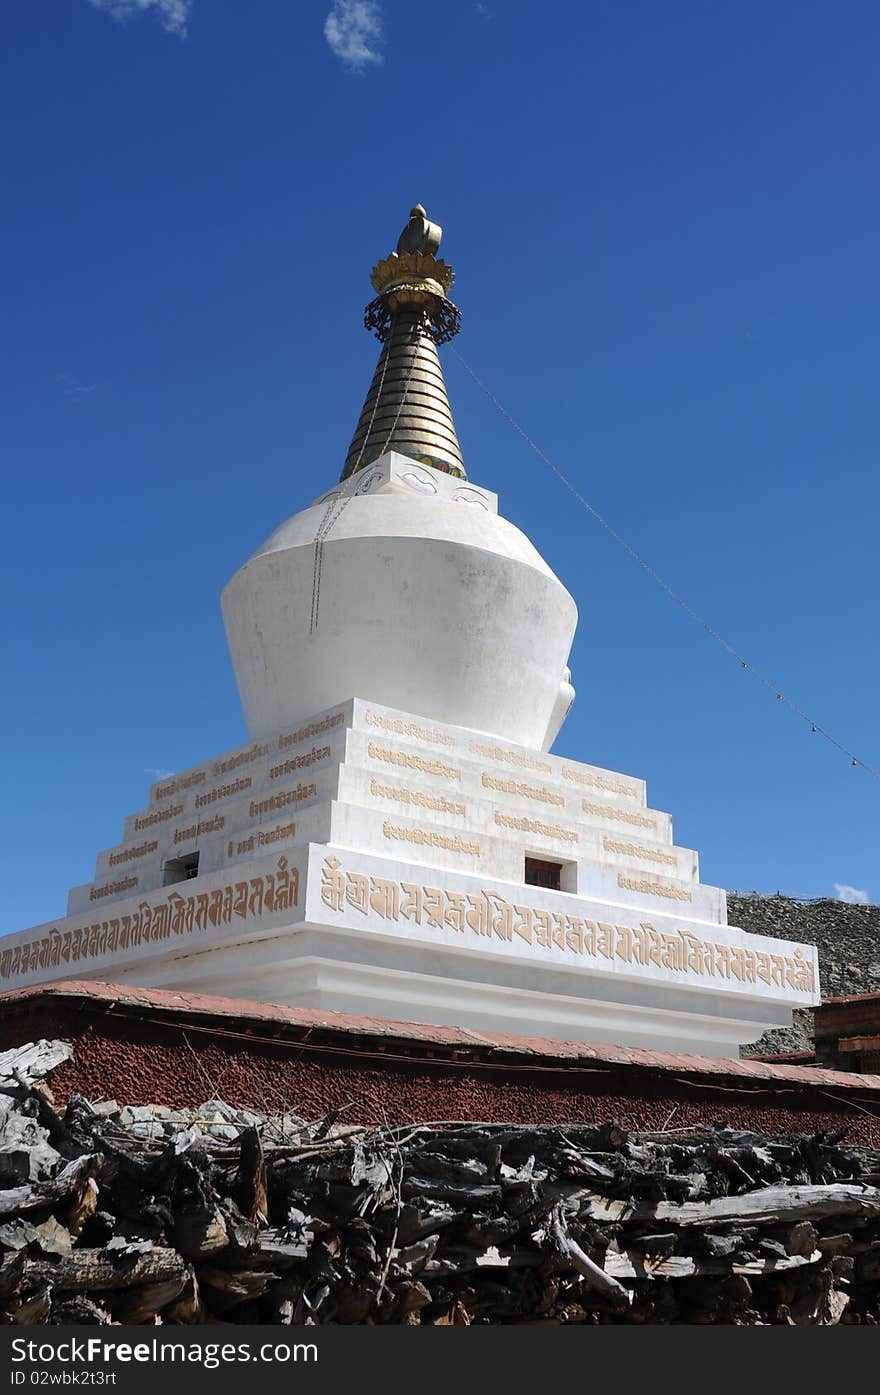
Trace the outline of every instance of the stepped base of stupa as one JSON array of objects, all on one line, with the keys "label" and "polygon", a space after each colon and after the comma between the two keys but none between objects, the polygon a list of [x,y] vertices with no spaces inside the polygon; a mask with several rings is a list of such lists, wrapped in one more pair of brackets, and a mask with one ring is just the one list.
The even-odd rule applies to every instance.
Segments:
[{"label": "stepped base of stupa", "polygon": [[122,843],[99,854],[94,881],[71,891],[66,918],[5,938],[0,959],[0,990],[76,979],[205,993],[418,1023],[731,1057],[769,1027],[789,1024],[792,1010],[819,1001],[815,948],[756,936],[727,924],[725,892],[699,882],[697,853],[674,845],[670,815],[649,807],[643,781],[355,698],[304,722],[152,786],[148,808],[126,819]]}]

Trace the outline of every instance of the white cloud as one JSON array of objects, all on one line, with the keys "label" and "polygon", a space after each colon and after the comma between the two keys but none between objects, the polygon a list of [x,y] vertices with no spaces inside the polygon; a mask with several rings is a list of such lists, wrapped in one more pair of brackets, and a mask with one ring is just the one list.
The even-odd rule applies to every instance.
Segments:
[{"label": "white cloud", "polygon": [[88,0],[93,7],[109,14],[117,20],[124,21],[151,11],[157,16],[165,30],[183,39],[187,37],[187,24],[194,0]]},{"label": "white cloud", "polygon": [[383,61],[380,49],[382,41],[382,18],[379,6],[372,0],[334,0],[333,7],[325,19],[324,35],[331,50],[350,71],[361,72],[370,64],[379,64]]},{"label": "white cloud", "polygon": [[81,383],[73,375],[66,373],[57,374],[57,381],[62,384],[65,397],[70,401],[79,402],[86,396],[94,392],[98,388],[96,383],[89,384]]},{"label": "white cloud", "polygon": [[158,768],[146,768],[144,773],[153,776],[157,779],[165,779],[169,778],[175,773],[174,771]]},{"label": "white cloud", "polygon": [[834,887],[836,898],[848,904],[859,905],[866,905],[870,904],[869,897],[867,891],[845,884],[838,883],[834,883]]}]

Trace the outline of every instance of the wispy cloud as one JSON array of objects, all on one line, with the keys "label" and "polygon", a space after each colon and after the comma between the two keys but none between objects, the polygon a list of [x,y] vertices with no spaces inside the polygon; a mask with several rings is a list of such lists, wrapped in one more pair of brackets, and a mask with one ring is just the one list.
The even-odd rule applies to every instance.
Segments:
[{"label": "wispy cloud", "polygon": [[859,905],[870,905],[869,896],[866,890],[856,888],[847,884],[834,883],[835,898],[848,904]]},{"label": "wispy cloud", "polygon": [[192,8],[193,0],[88,0],[92,6],[120,21],[125,21],[146,13],[152,12],[159,20],[165,30],[184,40],[187,36],[187,24]]},{"label": "wispy cloud", "polygon": [[369,66],[383,62],[381,50],[383,31],[381,10],[374,0],[334,0],[333,7],[325,19],[324,35],[331,50],[350,71],[362,72]]},{"label": "wispy cloud", "polygon": [[82,383],[69,373],[62,373],[57,375],[57,380],[62,386],[65,398],[70,401],[78,402],[95,391],[98,385],[94,383],[88,384]]},{"label": "wispy cloud", "polygon": [[144,773],[148,775],[152,776],[156,779],[166,779],[171,777],[175,772],[170,770],[158,768],[145,768]]}]

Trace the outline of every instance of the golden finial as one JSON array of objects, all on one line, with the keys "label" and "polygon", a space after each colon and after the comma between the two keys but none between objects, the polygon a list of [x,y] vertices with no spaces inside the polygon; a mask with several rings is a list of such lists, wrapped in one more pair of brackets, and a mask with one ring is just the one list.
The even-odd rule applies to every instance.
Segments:
[{"label": "golden finial", "polygon": [[409,219],[398,240],[397,250],[378,262],[371,272],[371,281],[379,295],[365,311],[365,323],[383,343],[387,337],[395,308],[404,304],[420,306],[425,311],[425,327],[437,343],[447,342],[459,331],[460,312],[447,297],[455,278],[452,266],[436,256],[442,236],[441,226],[428,220],[424,207],[418,203],[411,211]]},{"label": "golden finial", "polygon": [[460,317],[457,307],[447,298],[455,277],[451,267],[437,256],[443,229],[428,219],[425,208],[419,203],[410,210],[409,219],[398,240],[397,249],[375,265],[370,278],[378,296],[365,308],[364,323],[382,343],[383,349],[343,466],[342,480],[360,471],[390,449],[421,463],[464,480],[466,475],[446,391],[437,347],[458,333]]},{"label": "golden finial", "polygon": [[428,253],[434,256],[439,248],[443,229],[438,225],[430,222],[427,218],[425,208],[419,203],[410,212],[409,220],[402,232],[397,244],[397,253]]}]

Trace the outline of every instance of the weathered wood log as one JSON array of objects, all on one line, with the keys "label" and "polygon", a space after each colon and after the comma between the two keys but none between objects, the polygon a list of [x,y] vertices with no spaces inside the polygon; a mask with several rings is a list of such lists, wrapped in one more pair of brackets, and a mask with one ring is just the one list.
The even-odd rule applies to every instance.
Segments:
[{"label": "weathered wood log", "polygon": [[539,1250],[523,1248],[501,1252],[493,1247],[483,1250],[468,1247],[446,1246],[441,1254],[437,1254],[424,1264],[419,1277],[435,1279],[445,1275],[462,1275],[481,1271],[550,1268],[557,1262]]},{"label": "weathered wood log", "polygon": [[824,1309],[821,1315],[820,1320],[823,1325],[835,1325],[839,1323],[850,1301],[850,1295],[838,1289],[834,1289],[827,1294]]},{"label": "weathered wood log", "polygon": [[12,1217],[31,1213],[43,1209],[50,1209],[58,1203],[72,1197],[79,1192],[85,1183],[99,1176],[101,1158],[96,1154],[87,1154],[66,1164],[54,1179],[0,1191],[0,1217]]},{"label": "weathered wood log", "polygon": [[70,1325],[74,1326],[93,1325],[110,1325],[113,1320],[108,1308],[101,1302],[97,1302],[82,1295],[53,1295],[51,1317],[53,1325]]},{"label": "weathered wood log", "polygon": [[214,1311],[220,1313],[236,1305],[260,1296],[279,1278],[278,1274],[269,1270],[248,1270],[244,1269],[226,1270],[211,1266],[199,1265],[196,1270],[199,1283],[207,1301]]},{"label": "weathered wood log", "polygon": [[440,1179],[411,1175],[404,1178],[401,1190],[406,1199],[423,1196],[442,1201],[446,1201],[478,1210],[486,1205],[501,1202],[501,1187],[493,1184],[479,1185],[470,1185],[445,1182]]},{"label": "weathered wood log", "polygon": [[436,1319],[435,1325],[459,1325],[464,1326],[471,1325],[471,1318],[465,1305],[461,1299],[456,1299],[448,1311]]},{"label": "weathered wood log", "polygon": [[46,1323],[51,1312],[52,1304],[52,1287],[48,1284],[43,1284],[18,1301],[11,1313],[11,1321],[17,1325],[42,1325]]},{"label": "weathered wood log", "polygon": [[267,1229],[259,1233],[258,1246],[260,1258],[271,1266],[285,1268],[293,1263],[307,1258],[309,1251],[309,1245],[303,1238],[295,1239],[289,1238],[288,1233],[281,1229]]},{"label": "weathered wood log", "polygon": [[679,1205],[668,1202],[630,1204],[606,1199],[595,1195],[585,1196],[578,1209],[578,1215],[599,1221],[674,1221],[677,1226],[720,1226],[744,1222],[774,1223],[845,1215],[880,1216],[880,1189],[839,1183],[830,1185],[764,1188],[757,1191],[705,1202],[686,1202]]},{"label": "weathered wood log", "polygon": [[224,1217],[218,1205],[181,1208],[175,1213],[172,1235],[173,1245],[187,1258],[203,1258],[220,1252],[229,1246],[229,1235]]},{"label": "weathered wood log", "polygon": [[590,1286],[609,1298],[615,1307],[625,1307],[631,1300],[631,1295],[617,1280],[598,1265],[583,1251],[568,1231],[563,1210],[559,1206],[554,1212],[550,1220],[549,1234],[555,1247]]},{"label": "weathered wood log", "polygon": [[440,1234],[434,1234],[412,1244],[392,1251],[392,1260],[397,1273],[405,1272],[410,1274],[419,1273],[432,1258],[437,1249],[440,1242]]},{"label": "weathered wood log", "polygon": [[93,1172],[78,1181],[64,1209],[64,1219],[67,1230],[74,1241],[78,1240],[85,1225],[97,1213],[99,1188]]},{"label": "weathered wood log", "polygon": [[181,1256],[172,1248],[154,1248],[150,1252],[129,1257],[107,1257],[106,1250],[76,1249],[68,1257],[55,1260],[27,1260],[24,1271],[24,1283],[29,1288],[49,1283],[54,1291],[62,1293],[84,1293],[120,1290],[186,1277],[187,1267]]},{"label": "weathered wood log", "polygon": [[[452,1213],[463,1240],[477,1249],[485,1249],[503,1244],[517,1234],[522,1228],[522,1218],[506,1215],[491,1217],[485,1214],[473,1216]],[[444,1227],[438,1226],[436,1230],[440,1231]]]},{"label": "weathered wood log", "polygon": [[7,1087],[33,1083],[42,1079],[61,1064],[72,1058],[74,1052],[68,1044],[58,1040],[52,1041],[41,1039],[0,1053],[0,1085]]},{"label": "weathered wood log", "polygon": [[72,1237],[67,1228],[59,1223],[54,1217],[50,1217],[39,1225],[33,1228],[33,1235],[31,1241],[42,1253],[48,1256],[65,1256],[71,1254],[72,1244]]},{"label": "weathered wood log", "polygon": [[0,1187],[9,1188],[20,1186],[29,1182],[31,1178],[31,1154],[27,1147],[0,1147]]},{"label": "weathered wood log", "polygon": [[151,1322],[181,1294],[187,1283],[188,1276],[185,1272],[168,1279],[127,1290],[114,1306],[114,1318],[119,1322],[135,1325]]},{"label": "weathered wood log", "polygon": [[23,1278],[27,1262],[26,1248],[22,1247],[11,1252],[4,1254],[0,1260],[0,1299],[7,1299],[20,1288]]},{"label": "weathered wood log", "polygon": [[817,1231],[809,1221],[799,1221],[787,1226],[775,1227],[770,1230],[767,1238],[778,1241],[787,1255],[810,1255],[817,1248],[819,1239]]},{"label": "weathered wood log", "polygon": [[29,1244],[38,1240],[39,1234],[38,1228],[22,1217],[21,1217],[0,1226],[0,1245],[3,1249],[12,1250],[22,1250]]},{"label": "weathered wood log", "polygon": [[820,1236],[817,1241],[817,1246],[824,1255],[831,1256],[845,1253],[853,1247],[854,1239],[851,1233],[828,1236]]},{"label": "weathered wood log", "polygon": [[[304,1279],[300,1275],[284,1274],[278,1283],[267,1291],[265,1301],[270,1321],[282,1325],[291,1325],[301,1297],[304,1284]],[[366,1305],[364,1317],[372,1304],[372,1293],[365,1295]]]},{"label": "weathered wood log", "polygon": [[734,1235],[716,1235],[709,1232],[698,1236],[701,1251],[711,1258],[720,1259],[733,1256],[743,1243],[741,1237]]},{"label": "weathered wood log", "polygon": [[395,1301],[394,1313],[398,1318],[406,1314],[428,1306],[432,1301],[432,1295],[422,1282],[405,1280],[395,1285],[393,1293]]},{"label": "weathered wood log", "polygon": [[[376,1213],[373,1226],[389,1241],[394,1231],[399,1244],[411,1243],[431,1233],[442,1231],[454,1225],[466,1225],[472,1213],[459,1208],[434,1202],[429,1198],[416,1198],[413,1203],[403,1205],[398,1214],[396,1205],[385,1212]],[[473,1244],[479,1244],[479,1240],[473,1240]]]},{"label": "weathered wood log", "polygon": [[202,1296],[196,1273],[191,1269],[187,1273],[182,1290],[177,1298],[168,1305],[164,1315],[167,1320],[184,1325],[199,1325],[209,1323],[212,1319],[212,1315]]},{"label": "weathered wood log", "polygon": [[622,1253],[609,1249],[605,1254],[604,1268],[606,1273],[618,1279],[641,1279],[680,1278],[703,1276],[721,1276],[732,1273],[748,1276],[762,1276],[817,1263],[824,1258],[818,1249],[809,1256],[796,1255],[742,1262],[705,1259],[682,1255],[677,1255],[655,1260],[648,1256],[631,1251]]},{"label": "weathered wood log", "polygon": [[648,1256],[664,1258],[674,1253],[677,1245],[678,1236],[673,1232],[662,1234],[649,1234],[632,1237],[629,1242],[629,1249],[634,1252]]},{"label": "weathered wood log", "polygon": [[439,1178],[445,1183],[460,1183],[467,1187],[472,1183],[480,1184],[486,1179],[488,1171],[486,1164],[477,1158],[465,1159],[449,1158],[438,1152],[422,1149],[417,1152],[413,1158],[411,1166],[407,1169],[407,1176],[415,1174],[425,1178]]},{"label": "weathered wood log", "polygon": [[243,1132],[237,1182],[238,1202],[244,1216],[258,1227],[265,1227],[268,1223],[268,1204],[266,1188],[266,1167],[264,1151],[258,1130],[252,1127]]}]

